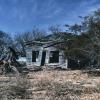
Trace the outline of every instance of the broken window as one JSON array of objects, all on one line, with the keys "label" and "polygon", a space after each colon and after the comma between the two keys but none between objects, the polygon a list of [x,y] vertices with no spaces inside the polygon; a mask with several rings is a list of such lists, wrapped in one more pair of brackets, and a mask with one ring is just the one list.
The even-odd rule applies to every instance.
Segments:
[{"label": "broken window", "polygon": [[36,62],[37,57],[38,59],[39,52],[40,51],[32,51],[32,62]]},{"label": "broken window", "polygon": [[51,51],[50,54],[49,63],[58,63],[59,61],[59,51]]}]

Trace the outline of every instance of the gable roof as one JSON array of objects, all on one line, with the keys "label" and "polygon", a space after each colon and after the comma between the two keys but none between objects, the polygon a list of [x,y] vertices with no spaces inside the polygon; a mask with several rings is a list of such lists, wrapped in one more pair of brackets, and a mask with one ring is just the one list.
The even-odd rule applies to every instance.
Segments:
[{"label": "gable roof", "polygon": [[57,33],[48,35],[40,40],[33,40],[27,41],[26,40],[25,45],[30,46],[35,46],[33,45],[42,46],[45,48],[50,46],[59,45],[57,44],[62,44],[71,39],[73,36],[71,33],[64,32],[61,32]]}]

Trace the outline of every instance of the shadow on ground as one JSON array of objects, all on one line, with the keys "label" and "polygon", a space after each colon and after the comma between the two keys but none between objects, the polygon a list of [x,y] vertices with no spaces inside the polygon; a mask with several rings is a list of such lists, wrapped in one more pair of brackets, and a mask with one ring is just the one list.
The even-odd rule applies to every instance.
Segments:
[{"label": "shadow on ground", "polygon": [[100,77],[100,69],[94,69],[90,70],[85,70],[81,72],[83,73],[87,73],[89,75],[87,76],[96,77]]}]

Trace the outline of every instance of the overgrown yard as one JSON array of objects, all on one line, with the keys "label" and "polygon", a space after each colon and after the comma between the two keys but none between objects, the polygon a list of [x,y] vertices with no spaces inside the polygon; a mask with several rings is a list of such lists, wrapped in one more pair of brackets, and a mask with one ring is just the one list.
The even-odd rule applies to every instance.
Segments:
[{"label": "overgrown yard", "polygon": [[[32,98],[35,100],[100,100],[100,76],[96,76],[94,75],[94,71],[82,71],[77,70],[73,71],[66,71],[56,70],[52,70],[50,71],[44,71],[36,72],[32,72],[28,74],[28,77],[33,87],[31,88],[32,92]],[[97,71],[99,73],[100,73],[98,69]],[[91,72],[91,74],[89,73]]]},{"label": "overgrown yard", "polygon": [[[23,79],[22,78],[19,82],[15,82],[14,86],[9,86],[11,87],[9,88],[6,87],[2,90],[3,94],[1,94],[0,95],[3,95],[5,98],[4,93],[5,94],[11,95],[13,99],[17,99],[18,100],[19,98],[24,99],[28,99],[30,98],[32,100],[100,100],[100,77],[99,75],[100,71],[98,70],[92,71],[85,71],[87,70],[82,71],[78,70],[71,71],[65,70],[67,71],[61,70],[44,70],[46,71],[30,72],[23,81]],[[7,84],[7,77],[5,79],[4,76],[1,76],[0,79],[1,77],[0,81],[6,80],[4,81],[6,82],[2,83],[6,85]],[[10,79],[10,82],[13,80],[17,80],[14,78],[9,78],[8,79]],[[7,91],[5,91],[3,90],[7,89]],[[10,99],[11,100],[11,97],[9,97]],[[12,83],[9,84],[11,85]]]}]

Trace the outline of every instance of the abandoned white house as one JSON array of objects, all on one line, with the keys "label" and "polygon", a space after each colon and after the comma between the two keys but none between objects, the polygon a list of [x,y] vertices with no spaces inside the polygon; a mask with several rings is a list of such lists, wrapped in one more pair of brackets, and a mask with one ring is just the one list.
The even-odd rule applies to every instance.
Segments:
[{"label": "abandoned white house", "polygon": [[[77,53],[76,51],[76,53],[77,55],[74,55],[75,53],[73,55],[73,52],[71,53],[70,54],[71,50],[71,44],[74,45],[72,38],[73,36],[75,39],[75,36],[74,36],[69,33],[70,34],[62,33],[57,34],[59,33],[55,34],[53,34],[47,36],[42,39],[41,39],[34,41],[27,41],[25,42],[26,46],[26,60],[28,68],[30,68],[30,69],[35,67],[36,66],[40,67],[44,66],[51,67],[55,68],[58,67],[65,69],[80,69],[82,65],[82,67],[89,65],[88,64],[88,60],[89,62],[88,58],[87,58],[83,56],[79,57]],[[69,49],[70,46],[70,51]]]},{"label": "abandoned white house", "polygon": [[64,69],[67,69],[68,65],[68,63],[67,59],[65,59],[63,50],[59,50],[56,46],[55,48],[55,45],[62,42],[52,41],[46,41],[42,42],[38,41],[31,41],[29,42],[30,41],[26,42],[26,54],[27,64],[28,68],[32,68],[36,66],[40,67],[41,65],[41,67],[44,66],[52,67],[57,68],[55,67],[60,67]]}]

